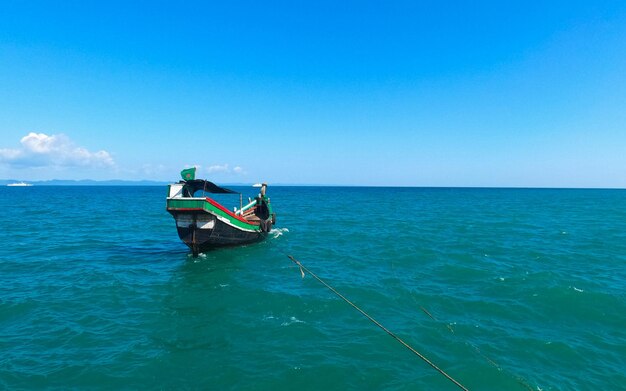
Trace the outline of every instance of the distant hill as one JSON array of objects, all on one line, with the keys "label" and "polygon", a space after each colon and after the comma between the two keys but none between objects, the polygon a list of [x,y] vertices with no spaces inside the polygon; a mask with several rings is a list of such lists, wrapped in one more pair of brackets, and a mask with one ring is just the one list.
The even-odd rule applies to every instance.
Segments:
[{"label": "distant hill", "polygon": [[[139,181],[125,180],[93,180],[89,179],[79,180],[62,180],[58,179],[41,181],[33,181],[18,179],[0,179],[0,186],[5,186],[11,183],[25,182],[37,186],[162,186],[178,181],[159,181],[143,180]],[[273,187],[278,186],[297,186],[333,186],[335,185],[315,184],[301,184],[279,183],[270,183],[269,185]],[[215,182],[222,186],[247,187],[252,186],[252,183],[233,182]]]},{"label": "distant hill", "polygon": [[[160,186],[168,184],[168,182],[154,181],[143,180],[139,181],[121,180],[106,180],[100,181],[85,179],[87,180],[62,180],[54,179],[56,180],[36,181],[23,181],[36,186]],[[7,179],[4,180],[0,179],[0,186],[5,186],[11,183],[21,182],[23,180]]]}]

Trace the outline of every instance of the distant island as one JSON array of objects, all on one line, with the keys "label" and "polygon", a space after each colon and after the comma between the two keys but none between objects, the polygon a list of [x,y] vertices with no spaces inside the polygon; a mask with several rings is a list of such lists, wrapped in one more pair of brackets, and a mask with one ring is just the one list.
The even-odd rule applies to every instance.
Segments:
[{"label": "distant island", "polygon": [[[130,180],[94,180],[90,179],[76,180],[65,180],[59,179],[35,181],[20,179],[0,179],[0,186],[6,186],[10,184],[18,183],[22,182],[36,186],[164,186],[177,181],[164,181],[142,180],[138,181]],[[309,187],[333,187],[338,185],[321,184],[313,183],[298,184],[288,183],[282,183],[271,183],[270,186],[283,186],[296,187],[300,186]],[[252,182],[220,182],[220,185],[226,186],[243,187],[248,187],[252,186]]]},{"label": "distant island", "polygon": [[10,184],[24,182],[37,186],[160,186],[168,184],[168,182],[160,181],[140,180],[142,181],[122,180],[101,180],[103,181],[84,179],[86,180],[61,180],[57,179],[53,180],[35,181],[31,181],[12,179],[0,179],[0,186],[5,186]]}]

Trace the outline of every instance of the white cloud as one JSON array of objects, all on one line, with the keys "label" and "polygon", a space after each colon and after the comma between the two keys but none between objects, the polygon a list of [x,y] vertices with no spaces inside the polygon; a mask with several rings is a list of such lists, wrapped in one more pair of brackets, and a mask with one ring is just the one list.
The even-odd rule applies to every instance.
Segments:
[{"label": "white cloud", "polygon": [[229,166],[228,164],[224,164],[222,165],[214,165],[210,166],[206,169],[208,173],[226,173],[230,172]]},{"label": "white cloud", "polygon": [[[229,174],[242,175],[246,174],[242,167],[238,166],[231,168],[229,164],[217,164],[206,167],[204,170],[209,174]],[[199,168],[201,166],[196,166]]]},{"label": "white cloud", "polygon": [[49,136],[43,133],[36,133],[32,132],[20,139],[21,147],[17,149],[0,149],[0,162],[16,168],[37,167],[111,167],[115,165],[114,160],[108,152],[103,150],[95,152],[91,152],[85,148],[75,145],[68,137],[63,134],[53,135]]}]

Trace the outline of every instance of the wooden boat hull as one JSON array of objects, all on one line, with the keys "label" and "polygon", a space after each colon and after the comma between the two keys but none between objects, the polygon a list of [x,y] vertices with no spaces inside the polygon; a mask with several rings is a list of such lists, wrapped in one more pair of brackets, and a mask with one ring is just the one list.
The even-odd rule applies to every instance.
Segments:
[{"label": "wooden boat hull", "polygon": [[176,219],[177,230],[179,237],[192,251],[195,257],[201,252],[221,247],[252,243],[263,239],[271,229],[274,219],[273,215],[265,219],[256,218],[256,221],[249,220],[231,212],[215,201],[210,198],[184,198],[168,197],[166,210]]},{"label": "wooden boat hull", "polygon": [[179,237],[192,251],[194,255],[210,250],[221,247],[240,245],[257,242],[265,238],[267,233],[259,230],[249,231],[245,231],[229,224],[206,212],[192,213],[182,213],[174,212],[173,215],[177,224],[177,230]]}]

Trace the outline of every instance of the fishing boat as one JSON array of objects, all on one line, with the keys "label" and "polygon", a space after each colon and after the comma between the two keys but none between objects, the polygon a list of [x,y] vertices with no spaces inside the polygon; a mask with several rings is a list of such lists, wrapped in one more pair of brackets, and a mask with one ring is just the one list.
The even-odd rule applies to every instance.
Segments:
[{"label": "fishing boat", "polygon": [[[182,181],[168,185],[168,194],[166,204],[167,211],[174,217],[179,237],[192,251],[194,258],[200,253],[219,247],[239,245],[256,242],[265,238],[275,222],[276,217],[266,193],[267,186],[264,182],[257,197],[249,200],[248,204],[242,205],[242,194],[238,192],[217,185],[207,180],[195,179],[195,168],[181,171]],[[235,208],[232,212],[212,198],[206,194],[226,194],[239,195],[239,209]]]}]

